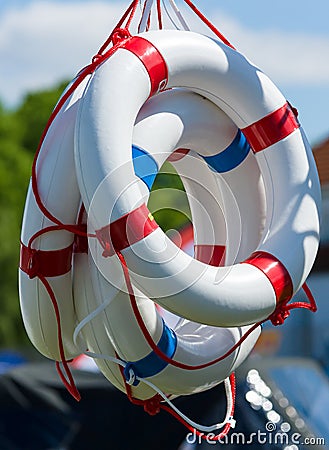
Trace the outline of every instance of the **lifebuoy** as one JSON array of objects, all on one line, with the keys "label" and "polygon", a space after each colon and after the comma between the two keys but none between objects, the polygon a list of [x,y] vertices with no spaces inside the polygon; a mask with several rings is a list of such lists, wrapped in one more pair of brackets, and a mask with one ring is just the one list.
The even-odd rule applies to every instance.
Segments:
[{"label": "lifebuoy", "polygon": [[[73,332],[76,325],[76,318],[72,295],[72,273],[71,269],[74,240],[74,234],[64,230],[57,230],[42,234],[48,227],[53,227],[54,223],[46,218],[37,203],[31,181],[27,195],[22,225],[19,279],[20,305],[24,324],[30,340],[40,353],[47,357],[58,361],[62,360],[59,344],[57,313],[60,321],[61,335],[65,358],[69,360],[79,354],[79,349],[73,344]],[[80,203],[80,194],[75,174],[75,169],[73,149],[74,131],[78,103],[87,82],[87,78],[71,95],[55,118],[48,131],[43,142],[36,166],[38,192],[43,203],[50,212],[64,224],[75,224]],[[55,310],[56,305],[52,304],[45,283],[49,286],[55,297],[58,308],[58,314]],[[36,234],[35,240],[31,241]]]},{"label": "lifebuoy", "polygon": [[[91,78],[79,107],[75,139],[77,176],[83,200],[89,211],[90,223],[107,255],[112,248],[122,253],[128,265],[133,283],[146,295],[170,311],[194,321],[217,326],[238,326],[263,320],[274,312],[278,304],[285,302],[301,287],[310,271],[316,255],[319,239],[319,215],[320,193],[318,177],[311,151],[301,127],[284,97],[267,76],[236,51],[219,42],[191,32],[167,30],[165,34],[160,31],[152,31],[125,40],[114,54],[98,68]],[[204,95],[227,113],[246,137],[255,154],[264,180],[267,210],[264,236],[255,251],[240,264],[216,268],[197,261],[177,249],[149,217],[149,211],[143,206],[143,197],[139,188],[135,183],[131,157],[132,132],[137,113],[148,98],[160,90],[175,87],[183,87]],[[133,238],[116,232],[130,219]],[[103,258],[99,250],[97,264],[101,267]]]},{"label": "lifebuoy", "polygon": [[[115,254],[99,266],[98,252],[103,251],[96,240],[91,240],[89,244],[91,251],[88,264],[86,255],[80,254],[75,256],[74,270],[75,276],[74,290],[75,306],[80,322],[75,336],[83,338],[84,345],[96,357],[95,361],[104,375],[121,390],[125,391],[126,387],[115,359],[119,357],[124,362],[126,377],[131,371],[140,379],[146,379],[165,392],[175,395],[189,394],[209,388],[222,381],[241,363],[250,352],[260,333],[259,327],[230,355],[222,361],[200,370],[186,371],[168,364],[153,353],[137,321],[126,289],[121,266]],[[191,92],[169,91],[158,95],[144,105],[136,120],[132,141],[135,151],[133,180],[125,182],[125,188],[132,183],[138,185],[146,202],[156,173],[166,159],[178,148],[184,147],[208,155],[216,153],[218,161],[222,152],[236,145],[238,150],[244,149],[235,138],[239,131],[230,119],[209,101]],[[183,320],[171,331],[157,312],[154,304],[134,285],[134,293],[145,324],[153,339],[168,356],[179,362],[196,366],[208,362],[226,353],[250,327],[222,328],[207,326]],[[221,198],[217,175],[209,170],[204,160],[195,156],[188,156],[183,152],[178,173],[185,167],[185,187],[191,205],[193,222],[198,237],[199,255],[205,255],[204,246],[212,248],[206,255],[214,259],[210,263],[218,262],[217,247],[222,254],[226,239],[225,229],[217,226],[217,220],[221,221]],[[144,399],[154,395],[154,390],[145,384],[133,386],[133,397]],[[249,175],[259,175],[259,168],[254,164],[252,172],[250,163],[245,165],[244,180]],[[250,235],[251,240],[255,239],[254,234],[258,234],[259,226],[255,226]],[[256,197],[260,194],[256,191],[252,193]]]}]

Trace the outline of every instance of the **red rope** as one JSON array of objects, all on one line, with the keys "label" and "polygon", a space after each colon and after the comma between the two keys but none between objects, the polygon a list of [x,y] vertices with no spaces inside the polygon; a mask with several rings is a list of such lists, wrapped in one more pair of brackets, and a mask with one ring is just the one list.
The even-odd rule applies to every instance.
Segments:
[{"label": "red rope", "polygon": [[57,331],[59,350],[60,355],[62,362],[63,367],[68,379],[66,379],[61,369],[58,361],[56,361],[56,368],[59,374],[62,381],[69,392],[77,401],[80,401],[81,397],[79,392],[76,387],[74,380],[66,359],[62,337],[61,328],[61,321],[59,307],[53,291],[49,283],[46,278],[39,274],[38,277],[43,284],[48,294],[53,306],[56,318],[57,327]]},{"label": "red rope", "polygon": [[[114,34],[117,30],[121,28],[125,20],[134,8],[134,12],[135,14],[138,2],[137,0],[133,0],[121,18],[112,31],[107,39],[98,51],[97,55],[102,55],[105,51],[108,46],[113,42],[113,38]],[[125,27],[126,30],[128,30],[128,23]]]},{"label": "red rope", "polygon": [[133,311],[139,326],[140,327],[145,338],[150,347],[155,353],[159,357],[169,364],[182,369],[191,370],[199,370],[215,364],[223,360],[233,353],[241,344],[261,323],[265,322],[266,319],[253,325],[240,339],[236,344],[229,349],[226,353],[211,361],[197,365],[190,365],[172,359],[160,350],[150,334],[146,326],[138,308],[131,281],[128,268],[125,260],[121,252],[117,252],[123,271],[125,280]]},{"label": "red rope", "polygon": [[161,4],[161,0],[157,0],[157,12],[158,26],[160,30],[163,28],[162,19]]},{"label": "red rope", "polygon": [[235,48],[225,37],[201,12],[193,3],[191,0],[184,0],[184,1],[192,10],[208,27],[218,38],[228,46],[233,49],[235,50]]},{"label": "red rope", "polygon": [[309,302],[303,302],[299,301],[295,302],[289,304],[289,299],[278,306],[274,312],[269,318],[274,326],[283,324],[286,318],[290,315],[290,311],[297,308],[310,310],[312,312],[317,312],[317,306],[314,298],[311,292],[306,283],[304,283],[302,287],[304,291],[307,296]]},{"label": "red rope", "polygon": [[290,304],[279,304],[275,311],[270,317],[256,323],[240,338],[238,342],[229,349],[226,353],[211,361],[197,365],[190,365],[172,359],[162,352],[154,341],[145,324],[138,307],[134,293],[127,265],[123,255],[118,251],[117,253],[122,267],[127,288],[134,314],[138,323],[147,342],[156,355],[169,364],[182,369],[191,370],[197,370],[205,368],[215,364],[225,359],[235,351],[258,326],[270,319],[275,326],[281,324],[290,313],[290,310],[297,308],[301,308],[308,309],[312,311],[316,311],[316,306],[315,301],[308,287],[304,283],[303,287],[309,298],[309,303],[305,302],[297,302]]},{"label": "red rope", "polygon": [[134,0],[132,7],[132,9],[129,17],[125,27],[127,29],[129,29],[130,26],[133,18],[136,12],[139,2],[139,0]]},{"label": "red rope", "polygon": [[37,174],[37,161],[46,135],[51,125],[62,108],[68,99],[87,76],[93,72],[102,62],[113,54],[119,46],[119,43],[111,48],[108,52],[103,55],[99,55],[94,61],[82,70],[70,87],[61,98],[50,116],[43,132],[36,152],[34,158],[32,166],[32,189],[37,204],[40,210],[44,215],[48,219],[63,229],[78,235],[82,233],[80,229],[74,225],[65,225],[48,210],[45,206],[38,191]]}]

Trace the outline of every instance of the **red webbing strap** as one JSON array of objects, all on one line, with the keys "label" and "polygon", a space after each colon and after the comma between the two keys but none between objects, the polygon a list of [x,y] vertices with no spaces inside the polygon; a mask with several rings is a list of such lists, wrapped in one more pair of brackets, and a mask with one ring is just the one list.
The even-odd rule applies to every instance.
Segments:
[{"label": "red webbing strap", "polygon": [[65,248],[56,250],[37,250],[29,247],[21,243],[20,259],[19,268],[31,278],[38,276],[49,277],[55,277],[63,275],[69,272],[71,268],[71,264],[73,244]]},{"label": "red webbing strap", "polygon": [[103,255],[104,257],[113,256],[117,252],[122,250],[138,242],[149,235],[159,227],[145,204],[142,205],[129,213],[125,215],[108,225],[96,231],[96,236],[104,250]]},{"label": "red webbing strap", "polygon": [[261,270],[266,276],[272,284],[276,297],[277,307],[273,313],[268,318],[275,326],[283,324],[286,318],[290,315],[290,311],[297,308],[307,309],[313,312],[316,312],[317,308],[315,300],[311,292],[306,283],[304,283],[302,287],[308,298],[309,302],[295,302],[288,304],[293,295],[293,286],[291,278],[287,270],[281,262],[274,256],[266,252],[259,251],[254,253],[246,260],[243,263],[251,264]]},{"label": "red webbing strap", "polygon": [[167,158],[167,161],[171,162],[175,162],[180,160],[186,156],[190,151],[190,149],[182,148],[180,148],[176,150]]},{"label": "red webbing strap", "polygon": [[134,36],[124,42],[121,46],[121,48],[128,50],[138,57],[143,64],[149,74],[151,85],[150,96],[164,89],[168,80],[168,71],[166,63],[163,57],[156,47],[150,42],[144,38],[138,36]]},{"label": "red webbing strap", "polygon": [[261,151],[289,136],[290,134],[300,127],[300,125],[295,114],[287,102],[283,106],[271,113],[254,123],[246,127],[241,130],[249,143],[254,153]]},{"label": "red webbing strap", "polygon": [[273,255],[269,253],[261,251],[259,251],[251,254],[249,258],[242,262],[244,263],[253,265],[262,271],[266,276],[269,280],[272,285],[275,292],[277,304],[278,303],[286,302],[290,300],[293,294],[293,286],[291,278],[289,273],[283,264]]},{"label": "red webbing strap", "polygon": [[224,265],[225,258],[226,246],[221,245],[194,244],[194,258],[206,264],[218,267]]}]

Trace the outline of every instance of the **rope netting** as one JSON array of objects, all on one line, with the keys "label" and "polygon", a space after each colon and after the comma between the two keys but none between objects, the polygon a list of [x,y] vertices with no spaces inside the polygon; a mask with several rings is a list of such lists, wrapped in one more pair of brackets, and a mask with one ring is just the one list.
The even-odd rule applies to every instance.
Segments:
[{"label": "rope netting", "polygon": [[[128,7],[106,40],[92,59],[91,63],[81,70],[67,90],[60,99],[49,118],[40,140],[32,165],[32,189],[37,204],[44,217],[54,224],[38,231],[29,240],[27,248],[32,260],[37,255],[33,245],[38,238],[47,233],[62,230],[69,232],[81,239],[96,238],[96,234],[88,234],[85,226],[79,219],[76,224],[63,224],[52,212],[47,209],[38,189],[38,158],[46,136],[52,123],[67,101],[86,77],[94,72],[102,62],[110,58],[125,40],[131,37],[131,30],[133,21],[138,20],[137,32],[149,31],[152,19],[154,15],[157,29],[163,29],[163,7],[169,18],[173,21],[167,5],[163,0],[133,0]],[[279,305],[273,314],[269,318],[254,324],[229,351],[215,359],[199,365],[189,365],[173,359],[160,350],[146,327],[138,307],[126,262],[121,252],[116,251],[121,264],[132,307],[140,328],[151,350],[159,357],[167,363],[181,369],[188,370],[199,370],[218,363],[231,355],[256,328],[267,320],[271,320],[274,325],[282,324],[293,309],[304,308],[316,312],[316,306],[313,296],[305,283],[303,287],[310,302],[296,302],[288,305],[290,299]],[[141,380],[156,391],[155,396],[148,400],[144,401],[134,398],[132,394],[132,388],[123,375],[124,362],[118,358],[111,359],[119,365],[125,384],[128,398],[133,403],[142,405],[148,413],[155,414],[162,409],[168,412],[190,429],[205,438],[204,434],[197,430],[210,431],[224,427],[221,433],[211,439],[217,440],[225,436],[234,424],[233,420],[235,393],[235,378],[233,372],[224,383],[228,402],[227,413],[224,422],[210,427],[203,427],[191,421],[172,404],[168,397],[147,380]],[[60,377],[68,390],[76,400],[80,400],[80,395],[74,381],[65,355],[61,327],[61,318],[57,300],[47,278],[39,272],[36,265],[32,267],[28,275],[32,278],[37,277],[44,286],[48,294],[53,307],[57,325],[58,346],[61,362],[56,361],[56,367]],[[190,0],[183,0],[195,15],[224,43],[234,50],[233,46]],[[174,0],[169,0],[170,6],[181,28],[186,30],[190,29]],[[77,327],[76,332],[80,331],[82,327]],[[84,350],[85,354],[93,355]]]}]

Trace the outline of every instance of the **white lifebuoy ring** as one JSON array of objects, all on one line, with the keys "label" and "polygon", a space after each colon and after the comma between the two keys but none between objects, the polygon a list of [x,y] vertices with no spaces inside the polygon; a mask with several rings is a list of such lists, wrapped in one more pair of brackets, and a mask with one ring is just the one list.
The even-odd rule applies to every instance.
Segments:
[{"label": "white lifebuoy ring", "polygon": [[[152,31],[127,39],[113,55],[97,69],[91,78],[79,107],[75,139],[77,176],[83,201],[90,210],[90,222],[105,250],[113,247],[121,251],[129,267],[134,284],[147,296],[174,313],[194,321],[217,326],[238,326],[263,320],[275,311],[277,305],[288,300],[303,284],[312,267],[318,249],[320,191],[317,173],[310,148],[298,122],[282,94],[268,78],[240,54],[223,44],[191,32],[169,31]],[[263,176],[266,194],[267,214],[264,237],[252,255],[241,263],[226,267],[214,268],[195,260],[177,249],[157,226],[149,221],[147,209],[140,209],[143,200],[139,187],[135,184],[130,152],[133,126],[138,112],[148,97],[164,88],[182,87],[202,94],[224,110],[246,136],[255,154]],[[141,213],[140,221],[131,220],[133,240],[128,236],[112,242],[111,238],[127,219],[132,219]]]},{"label": "white lifebuoy ring", "polygon": [[[72,280],[71,265],[74,240],[74,234],[63,230],[54,231],[41,235],[29,246],[30,239],[37,233],[55,224],[44,216],[37,203],[32,187],[30,182],[26,200],[21,233],[21,245],[19,279],[20,305],[24,324],[30,340],[40,353],[47,357],[58,361],[62,360],[59,347],[58,323],[52,302],[40,276],[45,278],[56,299],[59,314],[62,340],[65,358],[69,360],[79,354],[79,349],[73,344],[73,332],[76,325],[76,318],[72,295]],[[65,224],[75,224],[80,203],[80,194],[75,174],[75,170],[73,150],[74,142],[74,129],[78,102],[84,90],[87,80],[86,78],[68,99],[53,121],[44,139],[37,162],[36,171],[39,194],[44,205],[60,221]]]},{"label": "white lifebuoy ring", "polygon": [[[222,361],[206,368],[194,371],[183,370],[161,361],[151,350],[137,321],[125,287],[121,266],[115,256],[109,259],[110,263],[96,266],[98,250],[103,251],[96,240],[90,240],[91,253],[88,264],[86,255],[81,254],[75,255],[74,270],[75,277],[74,288],[75,308],[80,321],[78,337],[83,337],[82,345],[94,354],[96,362],[102,373],[116,386],[124,392],[126,388],[118,366],[112,359],[119,357],[126,363],[125,374],[132,370],[140,378],[146,378],[165,392],[176,395],[192,394],[211,387],[227,378],[232,371],[237,368],[249,353],[259,336],[260,328],[256,329],[239,348]],[[234,140],[239,131],[230,119],[210,102],[193,93],[181,91],[169,91],[158,95],[145,104],[137,118],[132,141],[133,149],[139,149],[134,158],[134,183],[140,187],[146,203],[150,188],[157,171],[174,150],[181,147],[202,151],[206,154],[216,153],[218,160],[227,148],[232,148],[232,140],[240,151],[244,147]],[[154,304],[134,286],[134,291],[141,315],[154,341],[176,361],[196,366],[208,362],[225,353],[236,344],[249,327],[225,328],[206,326],[185,320],[179,323],[173,330],[169,329],[157,312]],[[186,165],[188,169],[196,168],[194,173],[185,172],[185,183],[188,199],[195,197],[192,209],[193,222],[200,247],[207,245],[214,249],[225,244],[225,230],[217,227],[216,220],[221,220],[219,182],[215,173],[210,171],[202,159],[186,155],[180,161],[180,170]],[[154,391],[144,384],[132,387],[134,398],[146,399],[154,395]],[[260,174],[256,164],[252,172],[250,163],[245,165],[244,177]],[[256,225],[249,235],[252,240],[259,229]],[[255,190],[254,197],[259,196]]]}]

